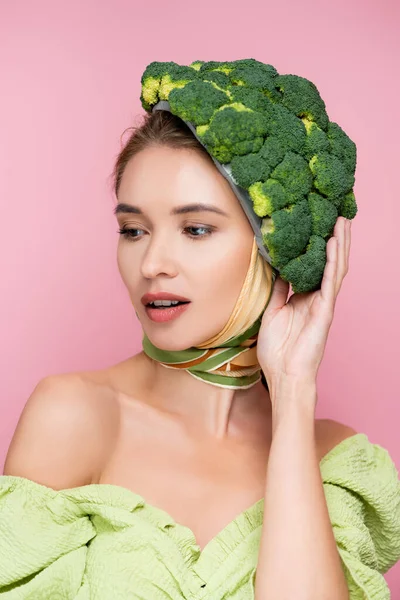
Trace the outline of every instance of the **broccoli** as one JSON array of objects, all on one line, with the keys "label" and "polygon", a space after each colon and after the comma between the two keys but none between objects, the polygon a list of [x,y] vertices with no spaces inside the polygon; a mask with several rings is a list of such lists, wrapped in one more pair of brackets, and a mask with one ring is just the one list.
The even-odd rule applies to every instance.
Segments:
[{"label": "broccoli", "polygon": [[338,216],[338,212],[333,203],[326,198],[314,192],[309,192],[308,197],[309,208],[312,219],[312,234],[324,238],[324,239],[332,236],[334,227]]},{"label": "broccoli", "polygon": [[356,168],[356,145],[339,126],[339,125],[333,122],[329,122],[327,132],[330,143],[330,149],[331,153],[340,159],[349,173],[353,174]]},{"label": "broccoli", "polygon": [[160,62],[154,61],[148,65],[142,75],[141,80],[141,93],[140,98],[143,108],[147,111],[151,111],[152,106],[158,102],[159,98],[159,90],[162,76],[170,70],[172,70],[177,66],[177,63],[171,62]]},{"label": "broccoli", "polygon": [[270,65],[239,65],[230,72],[230,78],[233,85],[242,86],[246,88],[253,88],[261,90],[264,94],[264,95],[272,100],[278,101],[281,99],[281,95],[277,90],[275,86],[275,79],[277,75],[276,69]]},{"label": "broccoli", "polygon": [[297,293],[307,292],[313,290],[318,289],[323,277],[326,261],[326,241],[322,238],[316,235],[311,235],[309,242],[306,247],[304,253],[295,258],[290,261],[281,269],[280,274],[281,278],[287,281],[295,282],[295,285],[292,284],[293,291]]},{"label": "broccoli", "polygon": [[285,189],[286,194],[289,199],[290,203],[294,203],[306,195],[312,189],[313,179],[312,173],[306,160],[297,153],[290,151],[286,153],[284,158],[271,173],[271,178],[279,181]]},{"label": "broccoli", "polygon": [[306,118],[302,118],[306,131],[306,139],[303,154],[306,159],[309,160],[316,154],[323,152],[331,152],[331,143],[326,132],[319,127],[315,122],[311,121]]},{"label": "broccoli", "polygon": [[200,67],[199,71],[203,74],[208,71],[219,71],[223,73],[229,74],[235,67],[233,63],[231,62],[205,61]]},{"label": "broccoli", "polygon": [[282,105],[277,104],[275,105],[271,105],[271,112],[267,115],[268,125],[268,134],[274,136],[279,142],[285,150],[291,150],[302,154],[303,152],[307,137],[306,129],[304,123]]},{"label": "broccoli", "polygon": [[210,71],[218,70],[224,72],[228,74],[232,72],[235,68],[240,67],[257,67],[264,70],[267,66],[271,69],[271,73],[277,74],[277,71],[271,66],[251,58],[249,59],[241,59],[233,61],[227,61],[223,62],[213,61],[204,62],[200,67],[200,71]]},{"label": "broccoli", "polygon": [[288,74],[286,75],[280,75],[275,78],[275,86],[284,94],[280,102],[298,117],[305,117],[317,124],[321,129],[326,130],[329,120],[326,111],[325,104],[320,95],[315,85],[306,78],[295,75]]},{"label": "broccoli", "polygon": [[262,220],[261,231],[263,239],[269,250],[273,265],[281,271],[282,267],[286,265],[292,259],[299,256],[305,249],[312,233],[312,220],[308,204],[308,200],[306,199],[282,209],[273,211],[271,216]]},{"label": "broccoli", "polygon": [[199,80],[195,80],[189,82],[186,86],[173,89],[169,95],[169,102],[172,112],[179,115],[184,119],[198,125],[206,125],[216,110],[229,101],[227,94],[220,90],[215,88],[211,83]]},{"label": "broccoli", "polygon": [[193,61],[188,67],[174,62],[153,62],[147,66],[142,76],[141,101],[144,109],[150,113],[160,100],[167,100],[166,109],[192,125],[199,140],[215,160],[228,166],[225,175],[244,192],[237,195],[241,203],[246,194],[255,214],[260,217],[262,238],[269,255],[271,267],[290,283],[294,292],[312,291],[320,286],[326,262],[326,245],[333,232],[336,220],[340,215],[352,220],[358,211],[354,193],[356,158],[356,145],[337,123],[329,121],[325,105],[315,85],[306,78],[291,74],[280,75],[274,66],[250,58],[231,61]]},{"label": "broccoli", "polygon": [[230,91],[231,83],[229,78],[226,74],[219,71],[208,71],[200,76],[201,80],[207,82],[211,82],[219,89],[226,92],[231,101],[232,98]]},{"label": "broccoli", "polygon": [[204,63],[204,61],[194,61],[189,65],[192,69],[193,68],[198,71]]},{"label": "broccoli", "polygon": [[171,62],[164,63],[154,61],[147,66],[141,78],[142,88],[141,99],[143,108],[147,110],[160,100],[168,100],[169,94],[174,88],[182,88],[190,81],[197,79],[198,75],[196,70],[190,67],[178,65],[177,63]]},{"label": "broccoli", "polygon": [[236,184],[237,184],[246,189],[250,188],[252,184],[257,182],[260,183],[268,178],[272,169],[261,156],[260,151],[256,153],[251,153],[241,156],[233,156],[230,166],[231,166],[231,174]]},{"label": "broccoli", "polygon": [[290,204],[294,204],[304,198],[307,193],[312,190],[312,175],[307,162],[303,157],[293,152],[288,152],[282,161],[270,174],[269,178],[264,182],[257,181],[248,188],[248,192],[254,203],[254,212],[259,216],[271,215],[273,211],[278,210]]},{"label": "broccoli", "polygon": [[347,171],[343,162],[336,156],[327,152],[322,152],[313,156],[309,163],[310,168],[314,176],[314,185],[320,193],[331,199],[335,199],[339,198],[352,189],[355,180],[353,175]]},{"label": "broccoli", "polygon": [[270,136],[266,138],[262,147],[257,153],[253,153],[242,156],[233,156],[231,163],[231,174],[237,184],[248,190],[253,183],[267,181],[270,176],[272,169],[276,167],[282,160],[286,152],[277,138]]},{"label": "broccoli", "polygon": [[253,110],[261,112],[265,111],[269,115],[272,110],[272,103],[260,90],[248,88],[244,86],[234,86],[229,83],[227,90],[228,90],[232,102],[238,102],[243,104]]},{"label": "broccoli", "polygon": [[270,178],[265,182],[258,181],[249,187],[249,194],[253,201],[253,207],[254,211],[258,216],[263,217],[267,215],[271,216],[273,212],[285,207],[289,204],[289,199],[285,191],[285,189],[279,181]]},{"label": "broccoli", "polygon": [[341,200],[339,210],[339,214],[350,220],[354,218],[357,214],[358,210],[353,189],[351,191],[344,195]]},{"label": "broccoli", "polygon": [[245,106],[241,103],[230,103],[222,106],[214,112],[209,124],[205,130],[197,128],[201,140],[215,157],[222,163],[229,163],[232,159],[233,155],[243,155],[252,152],[256,152],[262,147],[266,130],[266,121],[265,116]]}]

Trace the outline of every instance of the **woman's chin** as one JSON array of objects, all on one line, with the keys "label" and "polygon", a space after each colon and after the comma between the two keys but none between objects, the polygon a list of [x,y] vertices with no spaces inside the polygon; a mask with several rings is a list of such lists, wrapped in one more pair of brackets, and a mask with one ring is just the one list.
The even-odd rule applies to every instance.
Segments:
[{"label": "woman's chin", "polygon": [[175,352],[183,351],[197,346],[203,343],[206,339],[203,334],[189,336],[185,335],[180,336],[178,332],[175,334],[175,338],[171,340],[171,331],[162,335],[154,332],[144,332],[154,346],[161,350]]}]

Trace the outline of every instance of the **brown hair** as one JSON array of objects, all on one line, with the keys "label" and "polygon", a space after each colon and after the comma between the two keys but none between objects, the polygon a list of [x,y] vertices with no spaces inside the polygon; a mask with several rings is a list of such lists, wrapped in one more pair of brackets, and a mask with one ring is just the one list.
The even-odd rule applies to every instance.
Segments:
[{"label": "brown hair", "polygon": [[[186,148],[196,150],[209,160],[214,164],[212,159],[208,152],[197,139],[189,128],[182,119],[168,111],[162,110],[158,110],[154,112],[145,114],[143,123],[139,126],[127,128],[125,131],[133,130],[127,141],[118,155],[116,161],[112,174],[113,180],[113,189],[116,196],[117,196],[124,171],[130,159],[139,152],[150,145],[162,144],[172,148]],[[261,380],[264,387],[269,391],[268,385],[263,371],[261,369]]]},{"label": "brown hair", "polygon": [[189,128],[182,119],[168,111],[162,110],[158,110],[151,113],[146,113],[144,117],[144,121],[140,126],[128,128],[126,131],[133,129],[129,138],[117,157],[113,172],[113,190],[117,197],[123,173],[130,159],[139,152],[150,145],[155,144],[159,144],[168,146],[172,148],[187,148],[196,150],[200,152],[209,160],[213,162],[207,151],[197,139]]}]

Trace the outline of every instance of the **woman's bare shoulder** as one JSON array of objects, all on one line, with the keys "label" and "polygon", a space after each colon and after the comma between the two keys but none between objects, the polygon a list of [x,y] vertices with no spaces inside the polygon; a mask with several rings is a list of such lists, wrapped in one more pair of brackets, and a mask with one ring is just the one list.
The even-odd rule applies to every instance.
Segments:
[{"label": "woman's bare shoulder", "polygon": [[114,390],[109,380],[109,369],[102,370],[49,375],[40,380],[25,403],[9,447],[4,467],[4,474],[25,477],[56,489],[64,489],[90,483],[104,452],[118,427],[119,413]]},{"label": "woman's bare shoulder", "polygon": [[354,428],[341,422],[331,419],[326,418],[316,420],[316,425],[315,429],[317,446],[319,450],[320,458],[324,456],[345,439],[356,434],[357,432]]}]

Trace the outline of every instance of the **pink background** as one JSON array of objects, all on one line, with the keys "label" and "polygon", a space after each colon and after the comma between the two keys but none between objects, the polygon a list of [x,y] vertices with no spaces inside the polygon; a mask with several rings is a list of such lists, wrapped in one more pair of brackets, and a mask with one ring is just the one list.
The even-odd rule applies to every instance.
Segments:
[{"label": "pink background", "polygon": [[[353,223],[350,270],[337,301],[335,318],[319,375],[319,400],[317,417],[332,417],[368,434],[370,441],[385,446],[400,469],[399,318],[398,304],[400,295],[399,238],[400,203],[398,194],[400,125],[399,96],[399,4],[392,0],[368,2],[362,0],[257,2],[250,0],[234,9],[232,1],[172,2],[94,1],[70,0],[62,2],[14,0],[1,6],[0,180],[1,339],[0,458],[1,466],[24,403],[39,379],[49,374],[105,367],[141,350],[141,330],[116,266],[117,223],[112,214],[113,202],[110,175],[122,133],[143,111],[139,101],[141,72],[154,59],[188,64],[195,60],[231,60],[251,57],[274,65],[280,73],[295,73],[315,82],[326,104],[330,119],[339,123],[359,147],[355,189],[359,212]],[[400,600],[400,562],[386,576],[394,600]]]}]

